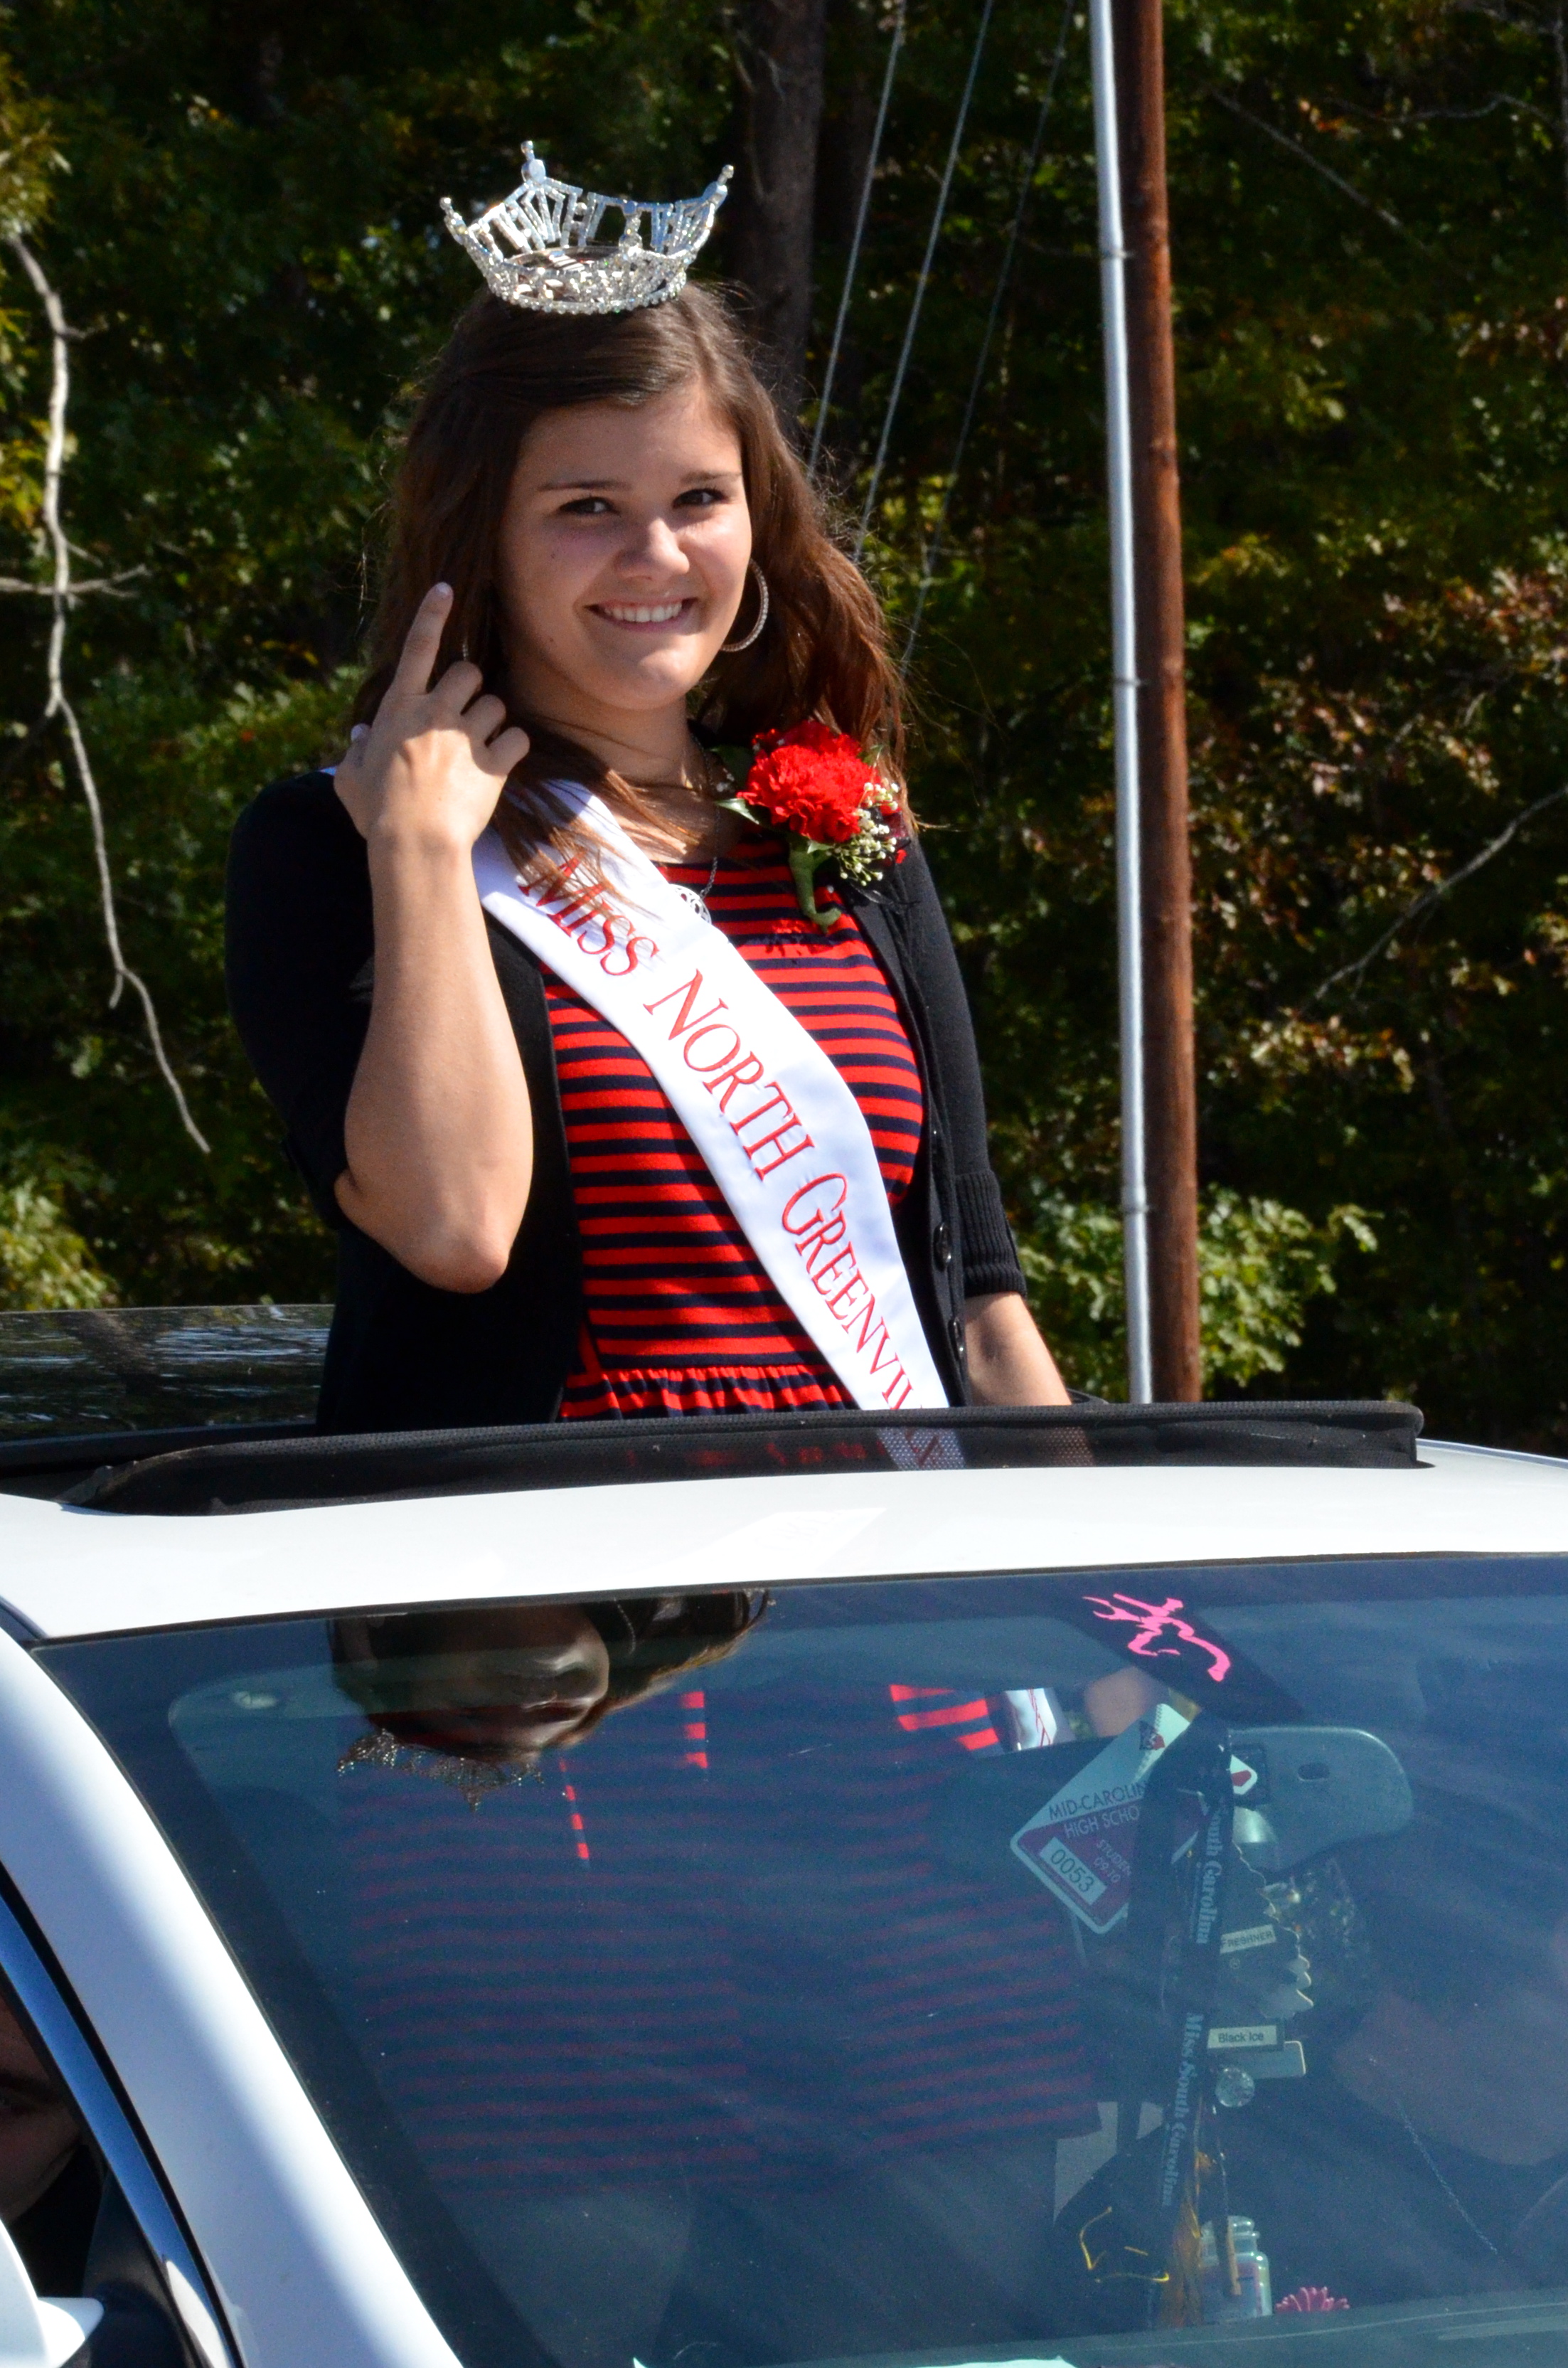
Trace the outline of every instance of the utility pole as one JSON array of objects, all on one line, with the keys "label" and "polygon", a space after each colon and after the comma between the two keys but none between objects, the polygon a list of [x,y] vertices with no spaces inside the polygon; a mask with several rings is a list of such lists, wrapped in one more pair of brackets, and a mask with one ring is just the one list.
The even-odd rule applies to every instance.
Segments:
[{"label": "utility pole", "polygon": [[1089,0],[1106,401],[1112,700],[1116,810],[1115,849],[1121,1137],[1121,1205],[1130,1403],[1147,1404],[1154,1396],[1150,1339],[1145,1171],[1141,816],[1131,440],[1117,73],[1111,0]]},{"label": "utility pole", "polygon": [[741,152],[727,229],[729,268],[752,297],[757,337],[770,362],[774,391],[786,422],[793,422],[803,398],[812,282],[813,215],[824,93],[826,0],[748,0],[737,56],[742,126]]},{"label": "utility pole", "polygon": [[1165,155],[1162,0],[1112,0],[1124,244],[1129,391],[1131,427],[1142,940],[1143,1064],[1151,1351],[1154,1397],[1170,1403],[1201,1396],[1198,1243],[1196,1080],[1194,1063],[1183,575]]}]

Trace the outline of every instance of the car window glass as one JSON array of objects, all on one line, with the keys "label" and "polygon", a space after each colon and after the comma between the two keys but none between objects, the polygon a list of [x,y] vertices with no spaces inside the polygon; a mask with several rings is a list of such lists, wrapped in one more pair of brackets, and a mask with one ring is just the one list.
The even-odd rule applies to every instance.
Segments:
[{"label": "car window glass", "polygon": [[797,1587],[766,1600],[737,1593],[281,1622],[49,1648],[42,1656],[100,1724],[184,1855],[373,2204],[464,2360],[711,2368],[855,2359],[1067,2358],[1078,2368],[1226,2356],[1260,2317],[1324,2340],[1354,2326],[1357,2363],[1423,2358],[1506,2299],[1523,2344],[1559,2340],[1568,2311],[1568,1621],[1561,1565],[1452,1560]]}]

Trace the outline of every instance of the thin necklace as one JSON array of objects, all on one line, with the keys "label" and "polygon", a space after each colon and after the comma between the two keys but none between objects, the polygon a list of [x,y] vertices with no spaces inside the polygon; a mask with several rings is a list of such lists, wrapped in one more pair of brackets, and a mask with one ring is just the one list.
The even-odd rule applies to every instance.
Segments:
[{"label": "thin necklace", "polygon": [[1480,2226],[1462,2203],[1431,2155],[1411,2120],[1399,2091],[1378,2059],[1368,2057],[1369,2062],[1376,2063],[1410,2142],[1456,2213],[1491,2256],[1501,2259],[1499,2248]]},{"label": "thin necklace", "polygon": [[[711,924],[711,916],[707,901],[715,884],[720,859],[720,822],[715,803],[713,814],[714,848],[708,879],[700,891],[674,882],[676,895],[703,921]],[[720,771],[725,786],[733,786],[726,772],[718,768],[711,768],[705,752],[699,749],[699,754],[710,775],[708,786],[710,795],[715,795],[711,776],[712,769]]]},{"label": "thin necklace", "polygon": [[719,865],[719,851],[716,844],[708,879],[700,891],[683,884],[673,883],[676,896],[703,921],[711,924],[711,916],[707,901],[714,887]]}]

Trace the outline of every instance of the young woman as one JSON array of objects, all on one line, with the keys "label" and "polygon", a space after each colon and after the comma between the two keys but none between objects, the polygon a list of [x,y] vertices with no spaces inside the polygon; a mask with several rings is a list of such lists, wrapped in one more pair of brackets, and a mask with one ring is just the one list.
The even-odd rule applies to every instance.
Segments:
[{"label": "young woman", "polygon": [[[324,1428],[348,1430],[846,1405],[1063,1402],[1067,1394],[1031,1319],[988,1154],[974,1042],[950,943],[925,862],[902,817],[898,685],[872,592],[826,533],[819,507],[722,302],[693,286],[654,307],[584,318],[528,310],[486,293],[461,317],[407,437],[359,725],[344,763],[266,790],[236,828],[230,872],[229,981],[235,1020],[319,1210],[339,1235],[339,1286],[320,1409]],[[888,862],[801,871],[801,842],[734,810],[754,741],[816,722],[797,749],[864,750]]]}]

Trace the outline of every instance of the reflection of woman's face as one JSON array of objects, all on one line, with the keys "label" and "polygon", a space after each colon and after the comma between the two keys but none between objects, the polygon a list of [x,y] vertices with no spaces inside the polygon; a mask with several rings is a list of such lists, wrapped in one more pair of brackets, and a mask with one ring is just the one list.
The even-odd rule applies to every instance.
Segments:
[{"label": "reflection of woman's face", "polygon": [[499,1764],[526,1760],[567,1742],[608,1691],[609,1661],[604,1641],[582,1611],[567,1605],[509,1606],[503,1615],[487,1608],[440,1615],[438,1645],[404,1660],[379,1650],[368,1621],[344,1620],[338,1627],[346,1667],[362,1678],[374,1678],[374,1724],[399,1741]]}]

